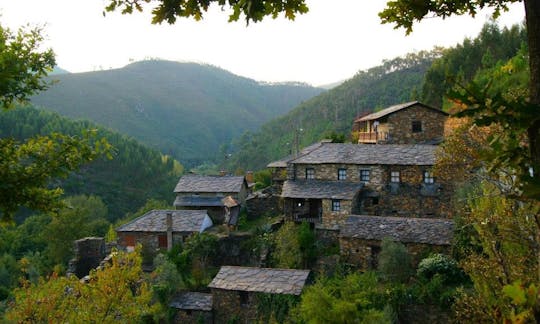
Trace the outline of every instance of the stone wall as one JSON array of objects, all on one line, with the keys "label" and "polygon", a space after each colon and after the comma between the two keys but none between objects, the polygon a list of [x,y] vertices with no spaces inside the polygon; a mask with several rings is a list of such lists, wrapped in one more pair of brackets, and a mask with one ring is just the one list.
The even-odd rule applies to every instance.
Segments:
[{"label": "stone wall", "polygon": [[306,171],[307,168],[313,168],[315,180],[336,181],[338,180],[338,169],[347,169],[347,176],[345,181],[351,182],[360,183],[360,170],[370,170],[370,181],[364,184],[377,188],[381,186],[385,183],[384,172],[383,167],[376,165],[367,165],[345,164],[296,164],[295,173],[296,171],[296,179],[305,179]]},{"label": "stone wall", "polygon": [[254,193],[247,198],[246,203],[248,219],[251,220],[258,218],[262,216],[275,216],[281,214],[283,210],[283,203],[280,197],[280,193],[277,192],[277,187],[272,186],[264,189]]},{"label": "stone wall", "polygon": [[[398,144],[411,144],[427,142],[437,139],[442,139],[444,134],[444,126],[447,116],[431,109],[418,105],[388,115],[386,122],[388,126],[389,138],[387,143]],[[412,133],[412,121],[421,121],[422,125],[422,132]]]},{"label": "stone wall", "polygon": [[68,272],[75,274],[78,278],[82,278],[87,275],[88,275],[91,270],[99,266],[102,260],[106,257],[107,253],[105,242],[104,238],[98,237],[88,237],[74,241],[74,248],[73,246],[74,258],[69,263],[69,268]]},{"label": "stone wall", "polygon": [[329,229],[337,229],[341,225],[345,223],[347,217],[351,214],[353,202],[350,200],[340,200],[340,211],[332,211],[332,199],[322,199],[322,211],[323,209],[322,218],[322,222],[321,227]]},{"label": "stone wall", "polygon": [[226,323],[230,321],[236,321],[236,323],[251,323],[256,322],[257,315],[256,294],[252,292],[243,292],[232,290],[213,289],[212,290],[214,313],[217,322],[222,323]]},{"label": "stone wall", "polygon": [[[379,252],[380,252],[381,241],[353,238],[339,237],[340,253],[345,262],[356,265],[361,269],[365,269],[366,270],[372,268],[376,265]],[[450,246],[444,246],[415,243],[403,243],[406,247],[412,259],[412,266],[416,268],[416,267],[420,261],[431,253],[441,253],[450,254]]]},{"label": "stone wall", "polygon": [[188,310],[177,310],[172,323],[181,324],[200,324],[198,323],[207,324],[213,324],[214,322],[213,315],[212,311]]}]

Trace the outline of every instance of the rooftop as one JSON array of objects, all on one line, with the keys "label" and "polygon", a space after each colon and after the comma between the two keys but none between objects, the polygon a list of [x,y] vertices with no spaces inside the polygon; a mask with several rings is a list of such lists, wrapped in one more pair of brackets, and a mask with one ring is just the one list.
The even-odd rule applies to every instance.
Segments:
[{"label": "rooftop", "polygon": [[255,292],[259,292],[277,294],[283,294],[300,295],[310,272],[309,270],[280,269],[230,266],[222,266],[220,270],[207,287],[228,290]]},{"label": "rooftop", "polygon": [[128,223],[117,228],[116,231],[121,232],[167,232],[166,216],[168,213],[172,213],[172,222],[173,232],[199,232],[207,215],[207,210],[152,210]]},{"label": "rooftop", "polygon": [[191,207],[223,207],[224,205],[223,201],[223,197],[211,197],[189,196],[177,196],[173,204],[174,206]]},{"label": "rooftop", "polygon": [[245,178],[242,176],[212,176],[190,175],[184,175],[179,180],[174,190],[175,193],[195,193],[200,192],[211,193],[215,192],[232,193],[240,193],[242,186],[245,182]]},{"label": "rooftop", "polygon": [[321,141],[313,144],[306,147],[301,150],[297,156],[291,155],[288,156],[277,161],[272,162],[267,165],[267,167],[272,168],[285,168],[287,165],[287,163],[299,157],[309,153],[314,150],[318,148],[325,143],[331,143],[331,140],[323,140]]},{"label": "rooftop", "polygon": [[449,114],[441,110],[421,103],[416,101],[409,102],[400,104],[392,106],[371,114],[362,117],[355,120],[355,122],[374,120],[384,117],[388,115],[407,108],[414,106],[421,106],[435,111],[445,115]]},{"label": "rooftop", "polygon": [[355,238],[367,240],[381,240],[386,238],[405,243],[419,243],[437,245],[450,245],[452,241],[454,228],[454,221],[447,219],[423,218],[397,217],[386,217],[374,216],[354,215],[348,217],[345,224],[341,227],[340,237]]},{"label": "rooftop", "polygon": [[207,293],[193,292],[185,292],[175,296],[170,303],[170,307],[183,310],[194,310],[211,311],[213,304],[212,294]]},{"label": "rooftop", "polygon": [[302,180],[297,180],[291,181],[289,180],[284,182],[282,189],[282,198],[300,198],[323,199],[341,199],[352,200],[357,192],[362,189],[363,185],[362,183],[356,183],[341,181]]},{"label": "rooftop", "polygon": [[358,144],[326,143],[307,154],[291,161],[291,163],[312,164],[348,164],[371,165],[434,165],[436,160],[435,153],[437,146],[433,145],[388,144],[383,145],[369,144]]}]

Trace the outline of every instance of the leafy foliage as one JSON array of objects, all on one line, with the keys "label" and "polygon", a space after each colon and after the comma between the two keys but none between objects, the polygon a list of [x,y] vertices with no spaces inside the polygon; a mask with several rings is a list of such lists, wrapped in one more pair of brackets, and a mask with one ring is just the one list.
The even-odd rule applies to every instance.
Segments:
[{"label": "leafy foliage", "polygon": [[141,259],[139,253],[132,253],[126,254],[118,252],[113,255],[111,264],[107,264],[104,268],[92,271],[89,283],[82,283],[75,277],[60,277],[54,274],[46,280],[42,279],[36,284],[29,283],[15,291],[15,300],[5,314],[8,321],[19,322],[93,322],[108,323],[120,321],[128,323],[141,321],[143,317],[151,314],[153,310],[151,303],[152,294],[146,282],[141,267]]},{"label": "leafy foliage", "polygon": [[[281,13],[290,20],[294,20],[297,14],[307,13],[308,9],[304,0],[253,0],[241,1],[219,0],[196,1],[190,0],[181,0],[173,2],[162,0],[157,2],[156,6],[152,8],[152,24],[161,23],[165,21],[170,24],[175,24],[177,17],[183,17],[192,18],[196,20],[201,20],[211,4],[219,5],[222,9],[227,6],[232,10],[229,16],[229,21],[237,21],[242,14],[248,24],[251,21],[257,22],[262,20],[267,16],[275,18]],[[146,4],[151,0],[110,0],[105,11],[111,11],[120,10],[124,14],[131,14],[135,10],[141,12]]]},{"label": "leafy foliage", "polygon": [[459,267],[457,262],[449,257],[443,254],[433,254],[428,257],[423,259],[419,264],[417,270],[417,274],[419,278],[426,279],[432,279],[436,275],[440,275],[445,283],[449,283],[451,284],[464,282],[466,278],[464,273]]},{"label": "leafy foliage", "polygon": [[[26,182],[32,185],[20,194],[30,194],[29,189],[43,181],[47,184],[51,183],[51,178],[59,175],[68,176],[64,181],[56,179],[53,183],[56,187],[61,186],[67,195],[87,194],[101,197],[109,209],[108,220],[114,221],[129,212],[133,212],[151,198],[172,201],[173,197],[172,189],[183,171],[183,167],[175,160],[156,151],[146,147],[134,140],[84,121],[71,121],[56,114],[27,107],[23,107],[0,114],[0,137],[12,137],[16,140],[6,140],[14,143],[38,136],[48,136],[27,140],[31,145],[26,150],[27,154],[22,156],[23,148],[19,144],[17,152],[21,152],[21,156],[11,155],[0,155],[0,163],[14,163],[14,158],[22,162],[10,168],[3,167],[0,174],[6,174],[5,179],[12,177],[21,183]],[[0,192],[9,190],[11,194],[25,188],[20,187],[12,188],[8,182],[0,187]],[[112,158],[96,158],[97,150],[110,152]],[[93,158],[92,162],[79,167],[83,155]],[[82,139],[77,134],[88,132],[92,135]],[[32,159],[37,154],[41,155],[42,162],[36,158]],[[50,136],[54,132],[65,134]],[[6,154],[13,151],[16,147],[6,146],[12,150]],[[57,138],[67,142],[52,141]],[[60,195],[61,191],[57,189],[54,193]],[[98,149],[90,151],[91,146]],[[36,153],[32,150],[39,147]]]},{"label": "leafy foliage", "polygon": [[401,283],[408,281],[412,273],[412,260],[405,246],[401,243],[393,241],[387,238],[384,238],[381,244],[381,251],[378,258],[378,264],[377,268],[384,279],[392,282]]},{"label": "leafy foliage", "polygon": [[11,108],[14,103],[26,101],[32,95],[39,91],[47,89],[50,84],[42,79],[54,68],[55,62],[54,54],[51,49],[41,52],[43,37],[39,28],[29,29],[20,28],[15,35],[8,29],[0,26],[0,71],[2,71],[0,78],[0,106],[5,109]]},{"label": "leafy foliage", "polygon": [[310,228],[308,223],[302,223],[301,225],[297,225],[293,222],[287,222],[274,234],[273,241],[273,247],[272,258],[275,266],[280,268],[303,269],[309,268],[315,261],[317,254],[315,233]]}]

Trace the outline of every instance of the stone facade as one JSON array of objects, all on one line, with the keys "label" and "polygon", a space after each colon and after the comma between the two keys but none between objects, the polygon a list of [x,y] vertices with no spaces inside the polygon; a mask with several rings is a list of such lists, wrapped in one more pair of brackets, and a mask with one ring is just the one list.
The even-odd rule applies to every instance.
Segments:
[{"label": "stone facade", "polygon": [[[362,269],[374,269],[377,265],[378,254],[381,252],[381,241],[377,240],[368,240],[353,238],[339,237],[340,253],[344,261],[357,266]],[[416,268],[416,267],[420,261],[431,253],[441,253],[450,254],[450,246],[446,246],[428,244],[412,243],[404,243],[411,257],[413,263],[412,266]]]},{"label": "stone facade", "polygon": [[251,323],[256,322],[257,316],[257,307],[256,292],[249,292],[233,290],[211,289],[213,298],[214,310],[215,318],[219,320],[220,323],[224,323],[236,321],[236,323]]},{"label": "stone facade", "polygon": [[354,123],[353,128],[353,132],[358,134],[358,143],[397,144],[412,144],[440,142],[444,135],[444,125],[447,118],[448,114],[438,109],[423,104],[418,102],[410,102],[408,103],[392,106],[377,112],[357,119]]},{"label": "stone facade", "polygon": [[107,255],[107,250],[104,238],[98,237],[88,237],[74,241],[74,258],[69,263],[69,272],[75,274],[79,279],[89,274],[89,271],[99,266],[101,262]]}]

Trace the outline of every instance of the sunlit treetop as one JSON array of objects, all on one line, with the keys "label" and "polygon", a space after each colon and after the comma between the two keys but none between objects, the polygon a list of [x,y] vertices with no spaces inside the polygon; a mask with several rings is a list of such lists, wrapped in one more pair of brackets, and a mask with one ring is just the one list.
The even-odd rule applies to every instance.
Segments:
[{"label": "sunlit treetop", "polygon": [[445,18],[454,15],[460,15],[467,14],[474,17],[478,11],[486,7],[490,7],[494,9],[493,17],[497,18],[502,11],[508,11],[508,4],[519,2],[523,0],[396,0],[387,2],[387,6],[379,15],[383,23],[391,23],[395,24],[395,28],[405,28],[407,34],[411,33],[414,23],[429,17],[438,17]]},{"label": "sunlit treetop", "polygon": [[109,0],[109,4],[104,9],[109,12],[119,10],[124,14],[130,14],[136,11],[142,12],[149,5],[152,11],[152,23],[159,24],[166,22],[173,25],[178,17],[192,18],[198,21],[202,19],[204,13],[208,11],[210,5],[214,4],[220,6],[223,11],[229,9],[229,22],[234,21],[238,21],[241,16],[245,17],[246,23],[262,21],[266,17],[277,18],[282,12],[289,20],[294,20],[297,14],[303,14],[308,12],[308,8],[305,3],[305,0],[177,0],[173,1],[165,0]]}]

